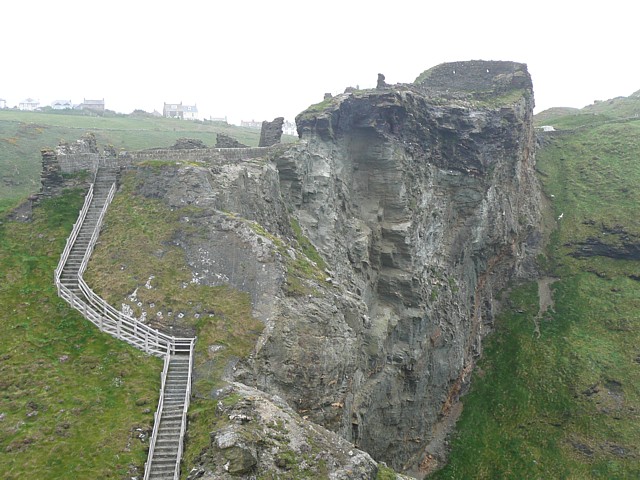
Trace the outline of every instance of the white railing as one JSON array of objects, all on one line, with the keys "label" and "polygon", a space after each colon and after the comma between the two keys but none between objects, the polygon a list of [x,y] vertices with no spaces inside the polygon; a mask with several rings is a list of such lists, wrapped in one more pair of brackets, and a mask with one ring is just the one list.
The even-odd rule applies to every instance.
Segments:
[{"label": "white railing", "polygon": [[181,421],[181,428],[178,447],[177,458],[174,474],[174,480],[179,480],[180,472],[180,463],[183,451],[183,444],[187,421],[187,414],[190,402],[193,364],[193,351],[196,338],[192,338],[191,341],[189,351],[189,363],[188,376],[184,404]]},{"label": "white railing", "polygon": [[109,192],[99,216],[78,272],[78,285],[87,301],[75,294],[59,280],[71,250],[84,221],[93,197],[93,184],[91,187],[72,231],[68,239],[54,276],[59,296],[81,312],[102,331],[109,333],[152,355],[162,356],[166,354],[185,353],[189,352],[192,338],[183,338],[167,335],[117,310],[106,302],[88,286],[83,276],[96,243],[105,213],[115,193],[115,182]]},{"label": "white railing", "polygon": [[115,182],[112,186],[103,205],[77,273],[78,286],[84,298],[77,295],[61,282],[60,278],[74,244],[82,227],[93,198],[95,179],[85,199],[84,204],[69,236],[54,275],[55,282],[59,296],[65,300],[74,308],[80,311],[84,316],[101,330],[150,354],[165,358],[161,381],[160,398],[155,418],[148,459],[145,465],[145,480],[149,479],[151,461],[155,448],[164,402],[164,395],[170,356],[180,353],[189,355],[189,367],[187,384],[181,422],[181,428],[174,476],[175,480],[179,479],[180,465],[183,449],[183,441],[186,428],[188,406],[190,402],[194,346],[196,338],[185,338],[169,336],[115,309],[94,292],[86,283],[83,276],[98,238],[103,219],[115,193]]},{"label": "white railing", "polygon": [[66,244],[57,267],[54,274],[54,280],[57,287],[59,296],[60,296],[60,286],[61,288],[60,277],[63,269],[68,259],[71,250],[82,226],[90,205],[93,198],[93,184],[91,184],[85,199],[83,206],[79,212],[78,218],[75,222],[71,233],[67,239]]},{"label": "white railing", "polygon": [[168,354],[173,354],[177,351],[188,351],[189,338],[177,338],[163,333],[115,309],[92,290],[87,284],[83,277],[96,244],[104,217],[115,193],[115,182],[109,192],[98,218],[78,272],[78,285],[88,302],[82,310],[86,317],[100,329],[152,355],[161,356]]},{"label": "white railing", "polygon": [[164,403],[164,393],[168,372],[170,360],[170,356],[166,354],[163,369],[161,376],[161,381],[160,396],[157,409],[154,415],[154,425],[150,441],[149,450],[145,467],[144,480],[149,480],[150,470],[155,449]]}]

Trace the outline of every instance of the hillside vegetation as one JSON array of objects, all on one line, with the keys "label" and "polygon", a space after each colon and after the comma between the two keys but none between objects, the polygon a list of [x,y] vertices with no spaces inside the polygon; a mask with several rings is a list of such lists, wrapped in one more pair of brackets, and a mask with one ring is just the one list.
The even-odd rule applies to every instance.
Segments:
[{"label": "hillside vegetation", "polygon": [[619,120],[630,114],[628,108],[636,99],[618,100],[588,109],[600,111],[597,116],[583,111],[556,118],[552,124],[568,131],[544,135],[536,158],[540,177],[551,204],[548,221],[555,226],[545,258],[540,259],[542,270],[556,281],[551,286],[554,303],[544,313],[535,283],[515,288],[502,302],[507,307],[496,323],[468,395],[463,398],[464,410],[455,436],[450,464],[433,477],[440,479],[604,478],[609,479],[640,478],[640,282],[640,220],[637,214],[640,203],[640,120]]},{"label": "hillside vegetation", "polygon": [[537,114],[534,120],[537,126],[547,125],[551,125],[560,130],[566,130],[578,128],[587,128],[608,123],[617,123],[640,118],[640,93],[636,92],[628,97],[618,97],[604,101],[597,101],[581,109],[562,107],[557,107],[551,108]]},{"label": "hillside vegetation", "polygon": [[[84,190],[68,190],[62,197],[45,201],[34,208],[32,222],[22,223],[9,219],[9,210],[23,198],[38,191],[41,165],[40,149],[64,141],[73,142],[88,130],[95,134],[99,145],[112,144],[118,149],[130,150],[173,145],[179,137],[199,138],[207,145],[215,145],[216,133],[226,133],[249,145],[257,145],[260,131],[219,124],[126,116],[104,117],[46,113],[34,113],[0,110],[0,269],[4,280],[0,285],[0,325],[4,333],[0,351],[0,477],[8,479],[41,478],[45,479],[141,478],[159,392],[162,362],[100,332],[56,295],[53,273],[84,198]],[[250,303],[240,294],[226,291],[217,296],[237,307],[223,319],[230,323],[239,315],[245,315]],[[211,406],[201,407],[197,400],[193,403],[192,414],[205,421]],[[208,441],[208,430],[204,426],[201,432],[193,431],[192,440]],[[219,311],[226,312],[214,298],[207,297],[207,302]],[[158,213],[148,207],[138,220],[144,222],[146,217]],[[114,209],[132,207],[116,197]],[[195,325],[206,340],[208,333]]]}]

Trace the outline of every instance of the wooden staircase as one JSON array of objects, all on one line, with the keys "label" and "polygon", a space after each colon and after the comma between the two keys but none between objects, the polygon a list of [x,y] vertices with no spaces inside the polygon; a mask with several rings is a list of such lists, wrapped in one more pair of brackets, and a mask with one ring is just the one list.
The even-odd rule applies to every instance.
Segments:
[{"label": "wooden staircase", "polygon": [[190,380],[190,359],[188,355],[172,355],[169,360],[166,381],[163,392],[162,408],[159,414],[160,418],[155,420],[158,426],[154,444],[152,439],[152,445],[153,453],[146,464],[149,472],[148,480],[170,480],[175,478],[176,466],[180,460],[177,456],[181,448],[181,444],[184,434],[182,430],[182,419],[186,396]]},{"label": "wooden staircase", "polygon": [[91,200],[77,236],[73,243],[67,260],[64,264],[60,278],[61,283],[66,286],[69,290],[86,302],[88,300],[84,296],[78,284],[79,272],[82,263],[89,247],[90,241],[103,210],[111,188],[116,181],[116,170],[113,168],[103,168],[98,170],[94,181]]},{"label": "wooden staircase", "polygon": [[147,462],[145,468],[144,480],[177,480],[179,477],[187,415],[191,391],[191,376],[195,338],[177,338],[158,331],[114,309],[91,290],[82,277],[97,238],[105,212],[115,192],[117,168],[104,166],[98,169],[93,183],[60,260],[54,276],[59,295],[68,302],[101,330],[133,345],[150,354],[163,357],[165,361],[161,379],[160,401],[156,413]]}]

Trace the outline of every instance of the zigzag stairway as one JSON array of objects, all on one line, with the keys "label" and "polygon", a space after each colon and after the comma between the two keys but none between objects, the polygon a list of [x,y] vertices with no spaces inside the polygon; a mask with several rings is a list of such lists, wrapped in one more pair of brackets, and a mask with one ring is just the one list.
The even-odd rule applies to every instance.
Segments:
[{"label": "zigzag stairway", "polygon": [[150,442],[149,454],[145,467],[144,480],[177,480],[179,476],[186,422],[186,413],[189,406],[193,349],[195,338],[176,338],[151,328],[135,319],[124,315],[110,306],[87,286],[82,277],[97,238],[103,217],[115,192],[117,168],[104,166],[98,169],[92,186],[62,255],[55,276],[58,294],[78,310],[101,330],[133,345],[148,353],[165,358],[161,381],[160,401],[155,416],[154,427]]}]

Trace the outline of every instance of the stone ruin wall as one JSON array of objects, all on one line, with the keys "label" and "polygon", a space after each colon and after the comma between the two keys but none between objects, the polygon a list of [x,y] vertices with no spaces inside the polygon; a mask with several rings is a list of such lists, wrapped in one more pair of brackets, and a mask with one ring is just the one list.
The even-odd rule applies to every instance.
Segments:
[{"label": "stone ruin wall", "polygon": [[522,65],[515,62],[505,61],[463,61],[461,62],[452,62],[436,66],[423,73],[426,77],[417,80],[420,85],[428,90],[441,92],[458,91],[476,92],[486,90],[499,90],[505,87],[518,88],[531,88],[530,78],[522,72]]},{"label": "stone ruin wall", "polygon": [[[48,156],[48,162],[56,162],[61,173],[69,174],[81,171],[90,171],[95,172],[98,165],[112,165],[126,168],[140,162],[149,161],[177,161],[194,162],[214,165],[255,159],[287,148],[284,144],[267,147],[225,148],[211,148],[182,150],[164,149],[124,152],[114,157],[105,154],[91,153],[54,154]],[[43,153],[43,163],[45,158]]]},{"label": "stone ruin wall", "polygon": [[[238,163],[279,154],[291,147],[292,144],[279,144],[269,147],[183,149],[179,150],[171,149],[162,149],[127,152],[123,152],[118,155],[112,155],[107,152],[99,153],[83,151],[78,152],[57,150],[47,148],[42,150],[41,188],[39,192],[32,200],[36,201],[40,198],[57,196],[65,188],[84,185],[86,187],[92,182],[98,166],[109,166],[124,169],[145,161],[192,162],[212,166],[234,163]],[[88,176],[70,178],[69,175],[88,171]]]}]

